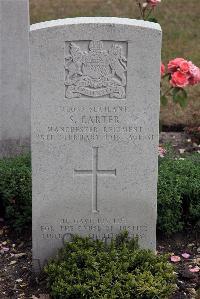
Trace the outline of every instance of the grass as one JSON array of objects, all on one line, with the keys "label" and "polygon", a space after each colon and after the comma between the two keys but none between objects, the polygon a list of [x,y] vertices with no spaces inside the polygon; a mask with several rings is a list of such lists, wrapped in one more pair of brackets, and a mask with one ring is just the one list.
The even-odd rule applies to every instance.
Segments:
[{"label": "grass", "polygon": [[[194,62],[196,64],[200,66],[200,24],[199,20],[200,12],[200,0],[162,0],[162,3],[157,7],[156,15],[163,30],[163,42],[162,59],[166,64],[170,58],[183,57]],[[139,18],[138,10],[135,4],[135,0],[30,0],[31,23],[34,23],[48,20],[61,18],[83,16],[111,16],[135,18]],[[161,109],[161,119],[164,124],[177,124],[200,125],[200,86],[195,86],[189,90],[189,104],[187,108],[182,109],[178,106],[170,102],[168,106]]]}]

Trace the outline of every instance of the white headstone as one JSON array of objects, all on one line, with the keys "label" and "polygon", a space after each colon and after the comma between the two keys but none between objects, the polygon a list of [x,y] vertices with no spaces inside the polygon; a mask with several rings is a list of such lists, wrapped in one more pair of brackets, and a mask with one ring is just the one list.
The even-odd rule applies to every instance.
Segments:
[{"label": "white headstone", "polygon": [[29,13],[28,0],[0,0],[0,157],[9,156],[21,153],[29,148],[30,144],[30,74],[29,51]]},{"label": "white headstone", "polygon": [[53,21],[32,25],[31,30],[32,107],[32,155],[33,177],[33,257],[36,269],[62,245],[64,240],[68,240],[71,234],[88,235],[95,238],[108,240],[121,231],[128,230],[131,236],[138,235],[141,246],[155,250],[156,241],[157,158],[159,130],[160,53],[161,49],[161,30],[158,24],[135,20],[112,18],[77,18]]}]

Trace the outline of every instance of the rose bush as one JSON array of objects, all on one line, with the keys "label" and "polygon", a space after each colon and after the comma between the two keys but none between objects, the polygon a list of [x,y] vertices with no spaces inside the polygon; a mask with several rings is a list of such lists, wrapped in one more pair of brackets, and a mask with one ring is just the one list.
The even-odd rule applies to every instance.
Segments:
[{"label": "rose bush", "polygon": [[171,74],[170,82],[173,87],[184,87],[190,85],[194,85],[200,83],[200,69],[196,66],[190,61],[188,61],[182,58],[177,58],[173,60],[171,60],[168,64],[168,73]]},{"label": "rose bush", "polygon": [[141,0],[136,0],[136,2],[139,8],[141,17],[144,20],[157,21],[153,18],[150,18],[150,15],[151,13],[154,9],[161,1],[162,0],[145,0],[147,1]]},{"label": "rose bush", "polygon": [[[200,83],[200,68],[195,65],[190,61],[183,58],[176,58],[168,62],[167,69],[163,63],[161,63],[160,73],[161,71],[161,104],[166,105],[168,101],[168,97],[172,97],[173,101],[183,107],[187,106],[187,93],[185,89],[186,87],[195,85]],[[137,5],[140,11],[141,19],[149,21],[157,22],[157,20],[153,17],[151,15],[156,7],[162,0],[136,0]],[[162,82],[167,79],[166,83]]]},{"label": "rose bush", "polygon": [[161,100],[163,104],[167,103],[167,96],[172,96],[173,100],[178,103],[182,106],[184,107],[187,103],[187,94],[184,88],[188,86],[192,86],[200,83],[200,69],[196,66],[190,61],[188,61],[182,58],[176,58],[168,62],[167,68],[167,72],[163,62],[161,65],[161,75],[162,81],[165,77],[169,82],[169,88],[165,91],[163,91],[163,85],[161,81]]}]

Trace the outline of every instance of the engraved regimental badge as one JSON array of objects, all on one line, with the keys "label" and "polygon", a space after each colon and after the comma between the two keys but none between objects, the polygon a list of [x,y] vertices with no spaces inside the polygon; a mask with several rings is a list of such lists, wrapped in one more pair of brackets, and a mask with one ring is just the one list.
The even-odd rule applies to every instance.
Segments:
[{"label": "engraved regimental badge", "polygon": [[109,44],[109,48],[105,49],[103,41],[93,41],[88,42],[87,51],[83,51],[75,42],[68,43],[68,53],[70,54],[65,57],[65,98],[78,98],[83,97],[98,98],[107,97],[119,99],[126,99],[127,67],[127,60],[123,53],[123,47],[117,43],[113,43]]}]

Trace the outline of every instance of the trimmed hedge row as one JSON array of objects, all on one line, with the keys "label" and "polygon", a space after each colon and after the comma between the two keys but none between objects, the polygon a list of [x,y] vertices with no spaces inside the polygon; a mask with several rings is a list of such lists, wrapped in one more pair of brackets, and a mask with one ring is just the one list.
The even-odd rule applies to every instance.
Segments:
[{"label": "trimmed hedge row", "polygon": [[170,156],[161,159],[159,165],[158,192],[158,216],[157,227],[159,231],[169,234],[179,232],[190,227],[194,227],[199,225],[200,217],[200,154],[195,154],[182,158],[173,158]]},{"label": "trimmed hedge row", "polygon": [[3,216],[17,232],[22,232],[21,231],[30,227],[32,214],[32,201],[31,168],[31,161],[30,154],[24,155],[18,157],[0,160],[0,200],[2,208],[5,211]]}]

